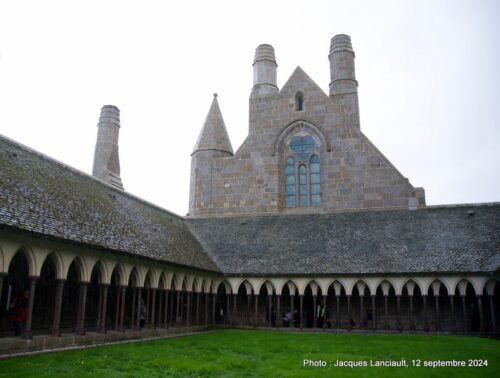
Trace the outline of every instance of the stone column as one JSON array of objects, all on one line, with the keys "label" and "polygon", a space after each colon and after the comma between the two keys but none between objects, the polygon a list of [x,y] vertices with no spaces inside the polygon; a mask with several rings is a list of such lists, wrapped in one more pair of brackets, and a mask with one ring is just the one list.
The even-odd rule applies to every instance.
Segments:
[{"label": "stone column", "polygon": [[360,294],[359,296],[360,300],[360,329],[364,329],[364,321],[363,317],[364,313],[364,294]]},{"label": "stone column", "polygon": [[403,329],[401,319],[401,307],[400,303],[401,295],[396,295],[397,305],[397,327],[400,333]]},{"label": "stone column", "polygon": [[489,300],[490,313],[491,319],[491,333],[495,333],[496,331],[496,323],[494,306],[493,297],[494,296],[493,294],[489,294],[488,296]]},{"label": "stone column", "polygon": [[282,319],[280,305],[280,301],[281,295],[276,295],[277,305],[276,320],[276,324],[278,328],[282,327]]},{"label": "stone column", "polygon": [[118,331],[120,326],[120,312],[121,294],[121,290],[120,286],[116,285],[115,290],[116,294],[115,313],[115,323],[114,327],[115,331]]},{"label": "stone column", "polygon": [[191,310],[190,306],[191,298],[191,292],[187,292],[186,298],[187,302],[186,311],[186,326],[190,326]]},{"label": "stone column", "polygon": [[372,302],[372,327],[373,331],[375,331],[377,330],[376,311],[376,294],[372,294],[371,296]]},{"label": "stone column", "polygon": [[247,326],[250,326],[250,310],[251,298],[251,294],[247,294]]},{"label": "stone column", "polygon": [[467,332],[468,329],[467,324],[467,320],[466,301],[466,297],[465,295],[461,295],[462,308],[463,320],[463,331],[466,332]]},{"label": "stone column", "polygon": [[299,294],[300,306],[300,318],[299,316],[300,322],[300,328],[302,331],[303,327],[303,295],[301,294]]},{"label": "stone column", "polygon": [[317,328],[317,296],[315,293],[313,296],[313,328]]},{"label": "stone column", "polygon": [[153,288],[151,290],[150,288],[151,294],[151,298],[152,296],[151,303],[151,311],[150,324],[150,328],[154,330],[156,327],[155,319],[156,305],[156,290],[157,289]]},{"label": "stone column", "polygon": [[170,318],[171,320],[171,312],[169,317],[169,290],[167,290],[169,289],[165,290],[165,293],[164,298],[165,296],[164,303],[164,318],[163,320],[164,328],[168,329],[169,323]]},{"label": "stone column", "polygon": [[163,292],[166,290],[160,290],[160,288],[158,292],[159,294],[158,315],[157,318],[157,325],[155,325],[159,328],[163,328],[163,298],[164,300]]},{"label": "stone column", "polygon": [[441,329],[440,322],[439,303],[439,291],[438,294],[434,294],[435,301],[436,317],[436,331],[440,331]]},{"label": "stone column", "polygon": [[482,295],[477,295],[478,308],[480,317],[480,332],[483,333],[485,332],[484,316],[483,312],[482,303]]},{"label": "stone column", "polygon": [[258,323],[258,294],[255,294],[254,298],[255,302],[255,314],[254,323],[254,327],[257,327]]},{"label": "stone column", "polygon": [[271,327],[272,325],[272,295],[269,295],[268,293],[268,327]]},{"label": "stone column", "polygon": [[98,284],[99,290],[98,302],[97,315],[96,327],[96,331],[99,332],[101,328],[101,321],[102,311],[103,291],[103,286],[100,284]]},{"label": "stone column", "polygon": [[195,319],[195,323],[198,327],[200,324],[199,318],[200,304],[200,294],[198,291],[196,294],[196,306]]},{"label": "stone column", "polygon": [[109,284],[102,284],[102,296],[101,317],[101,322],[100,329],[97,331],[100,333],[107,333],[106,323],[107,313],[107,297]]},{"label": "stone column", "polygon": [[118,330],[122,332],[126,331],[125,330],[124,318],[125,314],[125,308],[126,294],[127,286],[124,285],[120,287],[121,291],[121,301],[120,308],[121,306],[120,313],[120,321]]},{"label": "stone column", "polygon": [[234,326],[236,324],[236,320],[237,302],[237,294],[233,294],[233,303],[232,320],[232,325]]},{"label": "stone column", "polygon": [[209,306],[209,293],[205,293],[205,303],[204,308],[205,314],[204,318],[205,324],[207,327],[209,323],[209,315],[208,317],[209,311],[208,312]]},{"label": "stone column", "polygon": [[[51,331],[51,335],[55,337],[61,336],[60,328],[61,310],[62,306],[63,292],[65,280],[61,279],[58,279],[57,282],[55,298],[54,307],[54,314],[53,323]],[[1,295],[1,290],[0,293]]]},{"label": "stone column", "polygon": [[80,282],[79,303],[78,308],[77,323],[75,333],[78,335],[85,335],[85,320],[86,304],[87,290],[88,286],[88,282]]},{"label": "stone column", "polygon": [[327,299],[327,295],[323,295],[323,309],[324,307],[323,314],[323,330],[326,330],[327,316],[326,318],[328,306]]},{"label": "stone column", "polygon": [[384,328],[385,330],[389,330],[390,328],[389,321],[388,316],[389,318],[388,307],[388,294],[384,294]]},{"label": "stone column", "polygon": [[294,306],[294,294],[290,295],[291,309],[292,319],[290,327],[294,327],[295,325]]},{"label": "stone column", "polygon": [[455,314],[454,305],[454,295],[452,294],[450,295],[449,296],[450,301],[451,317],[451,328],[453,333],[456,333],[457,329],[456,326]]},{"label": "stone column", "polygon": [[427,295],[422,295],[423,305],[423,323],[424,331],[427,332],[429,331],[429,327],[427,319]]},{"label": "stone column", "polygon": [[347,299],[348,313],[348,330],[350,331],[352,330],[352,326],[351,322],[352,318],[351,298],[351,294],[347,295]]},{"label": "stone column", "polygon": [[[0,306],[2,305],[1,301],[1,297],[3,290],[3,282],[4,278],[8,275],[5,273],[0,273]],[[9,306],[10,306],[10,304],[6,304]]]},{"label": "stone column", "polygon": [[216,300],[217,294],[213,293],[212,296],[212,324],[215,324],[216,322],[216,318],[215,314],[216,308]]},{"label": "stone column", "polygon": [[410,315],[410,322],[409,326],[410,330],[414,330],[416,329],[414,321],[413,310],[413,295],[409,295],[408,297],[409,297]]},{"label": "stone column", "polygon": [[145,319],[145,328],[149,328],[150,322],[150,316],[151,312],[150,308],[151,300],[151,288],[147,288],[145,289],[146,293],[146,302],[145,306],[146,310]]},{"label": "stone column", "polygon": [[140,330],[141,329],[140,324],[140,315],[141,303],[142,293],[142,289],[143,288],[139,287],[136,289],[138,290],[137,307],[136,313],[137,317],[136,322],[136,329]]},{"label": "stone column", "polygon": [[133,330],[135,329],[136,319],[136,304],[137,288],[133,287],[132,290],[132,297],[131,316],[131,330]]},{"label": "stone column", "polygon": [[178,289],[176,292],[176,318],[175,323],[176,327],[179,327],[180,323],[181,323],[180,314],[181,299],[180,297],[181,293]]},{"label": "stone column", "polygon": [[340,295],[338,294],[336,294],[336,328],[339,329],[341,328],[340,315]]}]

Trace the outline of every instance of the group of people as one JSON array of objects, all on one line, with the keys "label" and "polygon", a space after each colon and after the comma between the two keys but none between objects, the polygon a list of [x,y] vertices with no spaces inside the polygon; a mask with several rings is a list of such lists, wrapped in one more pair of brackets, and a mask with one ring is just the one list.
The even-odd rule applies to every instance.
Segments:
[{"label": "group of people", "polygon": [[[326,326],[331,329],[331,324],[329,318],[328,310],[323,303],[319,303],[314,310],[315,312],[316,310],[317,327],[322,328],[324,324],[326,317]],[[291,311],[285,311],[282,316],[283,327],[296,327],[300,326],[300,315],[298,310],[294,310],[293,315]],[[303,326],[306,327],[313,326],[310,323],[311,317],[310,311],[304,310],[302,318]]]}]

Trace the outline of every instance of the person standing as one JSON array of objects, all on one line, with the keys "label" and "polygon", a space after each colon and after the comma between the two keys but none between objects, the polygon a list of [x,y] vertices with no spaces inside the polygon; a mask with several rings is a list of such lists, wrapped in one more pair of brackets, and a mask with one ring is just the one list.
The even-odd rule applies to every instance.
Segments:
[{"label": "person standing", "polygon": [[25,288],[23,293],[19,294],[16,298],[11,306],[10,313],[12,314],[12,318],[14,325],[15,337],[21,337],[24,335],[24,331],[27,317],[29,302],[29,297],[30,293],[29,288]]}]

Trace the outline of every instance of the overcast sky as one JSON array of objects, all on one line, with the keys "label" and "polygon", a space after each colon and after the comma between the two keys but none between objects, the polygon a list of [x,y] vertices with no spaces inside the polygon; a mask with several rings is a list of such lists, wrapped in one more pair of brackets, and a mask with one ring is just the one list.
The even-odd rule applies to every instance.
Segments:
[{"label": "overcast sky", "polygon": [[252,64],[255,47],[262,43],[273,44],[278,64],[278,85],[280,89],[298,64],[327,94],[329,81],[328,53],[330,38],[339,33],[350,34],[356,55],[356,74],[359,84],[361,129],[413,185],[425,187],[428,205],[500,201],[500,1],[491,0],[449,1],[256,1],[79,1],[0,1],[0,133],[85,172],[91,173],[100,107],[105,104],[117,105],[121,111],[120,150],[121,176],[126,190],[178,214],[185,215],[188,211],[190,156],[215,92],[219,94],[218,100],[235,151],[241,145],[248,131],[248,100],[252,83]]}]

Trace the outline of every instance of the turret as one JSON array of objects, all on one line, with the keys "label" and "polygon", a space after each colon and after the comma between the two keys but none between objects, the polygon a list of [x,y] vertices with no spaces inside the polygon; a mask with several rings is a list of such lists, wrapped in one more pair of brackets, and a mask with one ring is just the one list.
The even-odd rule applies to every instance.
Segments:
[{"label": "turret", "polygon": [[262,44],[256,48],[253,66],[253,86],[251,96],[252,97],[260,96],[277,93],[278,92],[277,81],[277,66],[274,49],[270,44]]},{"label": "turret", "polygon": [[331,81],[329,85],[329,89],[330,96],[336,100],[345,109],[346,123],[352,123],[359,128],[359,113],[358,96],[357,92],[358,82],[356,81],[354,60],[355,56],[350,37],[344,34],[340,34],[333,37],[331,40],[329,56],[330,66],[330,73]]},{"label": "turret", "polygon": [[98,125],[98,132],[95,150],[93,168],[93,176],[119,189],[123,190],[123,185],[120,176],[120,168],[118,146],[120,123],[120,111],[116,106],[110,105],[106,105],[102,107]]}]

